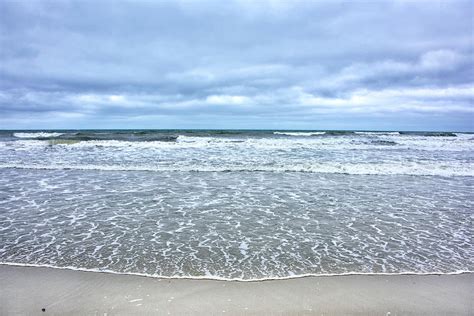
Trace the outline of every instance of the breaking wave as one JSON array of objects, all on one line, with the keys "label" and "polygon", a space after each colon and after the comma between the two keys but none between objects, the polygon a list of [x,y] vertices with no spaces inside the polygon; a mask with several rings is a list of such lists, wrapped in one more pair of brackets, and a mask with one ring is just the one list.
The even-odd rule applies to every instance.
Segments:
[{"label": "breaking wave", "polygon": [[284,173],[286,172],[309,173],[345,174],[360,175],[406,175],[429,176],[442,176],[446,177],[461,176],[474,176],[474,166],[471,164],[448,165],[437,163],[422,163],[407,165],[402,163],[396,164],[385,163],[373,164],[362,163],[354,164],[326,163],[319,164],[303,164],[281,165],[237,165],[225,164],[216,166],[210,165],[144,165],[122,165],[76,164],[33,164],[29,165],[21,164],[0,164],[0,168],[28,169],[49,170],[86,170],[109,171],[138,171],[161,172],[261,172]]},{"label": "breaking wave", "polygon": [[277,135],[295,136],[311,136],[324,135],[327,133],[325,132],[275,132],[272,134]]},{"label": "breaking wave", "polygon": [[64,134],[65,133],[51,132],[34,132],[30,133],[24,132],[17,132],[19,133],[14,133],[13,136],[19,138],[43,138],[58,137]]}]

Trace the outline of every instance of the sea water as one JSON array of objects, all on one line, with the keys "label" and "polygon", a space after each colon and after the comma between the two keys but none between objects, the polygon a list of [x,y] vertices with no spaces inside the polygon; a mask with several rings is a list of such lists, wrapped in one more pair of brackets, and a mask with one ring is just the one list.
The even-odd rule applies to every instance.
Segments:
[{"label": "sea water", "polygon": [[474,134],[463,133],[312,131],[263,131],[133,130],[83,131],[0,131],[0,262],[170,277],[200,277],[249,280],[310,275],[357,273],[453,273],[473,270],[473,234]]}]

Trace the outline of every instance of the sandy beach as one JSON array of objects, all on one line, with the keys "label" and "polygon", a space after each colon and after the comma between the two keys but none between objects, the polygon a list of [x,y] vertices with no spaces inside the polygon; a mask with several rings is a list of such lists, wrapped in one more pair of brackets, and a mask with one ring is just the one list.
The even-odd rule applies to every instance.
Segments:
[{"label": "sandy beach", "polygon": [[472,303],[474,278],[472,273],[456,275],[362,275],[319,277],[308,277],[284,280],[249,282],[179,279],[162,279],[136,276],[31,267],[7,266],[3,264],[0,268],[0,315],[140,315],[144,314],[175,315],[213,315],[217,314],[234,315],[431,315],[472,315],[473,311]]},{"label": "sandy beach", "polygon": [[0,0],[0,316],[21,315],[256,315],[467,315],[474,316],[474,105],[473,0],[402,1],[232,0],[228,1],[138,0],[66,0],[56,1]]}]

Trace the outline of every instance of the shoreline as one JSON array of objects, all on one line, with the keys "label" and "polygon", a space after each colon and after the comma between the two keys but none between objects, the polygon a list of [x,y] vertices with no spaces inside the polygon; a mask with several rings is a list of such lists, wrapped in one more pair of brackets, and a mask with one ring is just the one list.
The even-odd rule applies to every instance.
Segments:
[{"label": "shoreline", "polygon": [[364,275],[310,276],[288,279],[245,282],[199,279],[164,278],[108,273],[101,273],[43,267],[34,267],[0,264],[0,303],[0,314],[39,314],[44,307],[44,315],[81,314],[109,315],[164,314],[190,314],[205,315],[212,314],[241,315],[275,314],[292,315],[319,314],[340,315],[348,314],[407,315],[434,315],[439,314],[468,315],[473,313],[474,273],[468,272],[459,274],[427,275]]},{"label": "shoreline", "polygon": [[388,272],[382,272],[378,273],[374,272],[357,272],[335,273],[310,273],[306,274],[277,277],[270,277],[250,279],[236,278],[228,278],[216,276],[176,276],[154,275],[136,272],[122,272],[105,269],[96,269],[80,268],[69,266],[62,267],[46,264],[32,264],[26,263],[0,262],[0,267],[5,266],[56,269],[60,270],[84,272],[91,273],[98,273],[142,277],[154,279],[171,280],[200,280],[213,281],[236,282],[260,282],[286,280],[305,278],[333,277],[354,276],[436,276],[451,275],[474,274],[474,271],[462,270],[451,272],[414,272],[412,271],[392,273]]}]

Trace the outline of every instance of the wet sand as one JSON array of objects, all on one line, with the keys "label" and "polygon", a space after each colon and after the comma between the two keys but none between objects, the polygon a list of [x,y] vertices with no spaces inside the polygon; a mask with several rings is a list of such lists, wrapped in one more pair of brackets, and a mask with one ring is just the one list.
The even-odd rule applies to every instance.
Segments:
[{"label": "wet sand", "polygon": [[294,279],[248,282],[180,279],[161,279],[128,275],[122,275],[43,268],[0,265],[0,315],[140,315],[144,314],[163,315],[361,315],[473,315],[474,285],[474,274],[470,273],[455,275],[361,275],[318,277],[307,277]]}]

